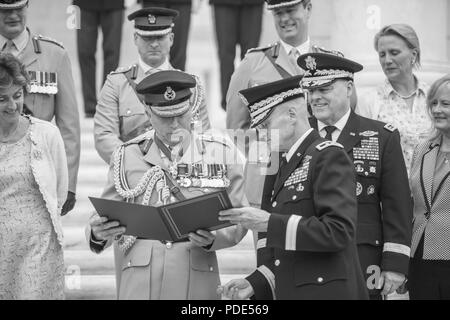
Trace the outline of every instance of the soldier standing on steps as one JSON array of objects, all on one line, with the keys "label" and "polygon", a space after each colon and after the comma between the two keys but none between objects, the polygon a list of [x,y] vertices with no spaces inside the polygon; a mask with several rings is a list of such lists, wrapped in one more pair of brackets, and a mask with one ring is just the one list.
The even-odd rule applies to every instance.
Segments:
[{"label": "soldier standing on steps", "polygon": [[25,97],[25,105],[35,118],[50,121],[54,118],[63,138],[66,152],[69,174],[69,187],[68,195],[61,214],[65,215],[72,210],[75,204],[75,195],[80,156],[80,129],[79,116],[70,61],[67,52],[61,44],[46,37],[33,35],[26,25],[26,21],[28,6],[28,0],[0,0],[0,50],[14,55],[24,64],[29,73],[31,82],[30,88]]},{"label": "soldier standing on steps", "polygon": [[[141,9],[129,15],[128,19],[134,22],[134,41],[139,54],[139,62],[127,68],[120,68],[108,76],[99,97],[94,118],[94,128],[95,146],[99,154],[105,162],[109,163],[114,150],[124,142],[128,141],[151,129],[151,125],[145,114],[143,99],[135,90],[136,84],[148,75],[160,71],[174,69],[169,62],[169,55],[174,39],[173,27],[175,18],[179,15],[177,11],[169,9],[156,7]],[[197,86],[192,89],[194,93],[190,100],[195,126],[200,126],[204,129],[210,128],[203,88],[197,78]]]},{"label": "soldier standing on steps", "polygon": [[[189,102],[196,83],[195,77],[183,72],[170,70],[158,72],[146,77],[136,87],[137,92],[144,95],[145,110],[149,117],[153,129],[122,145],[115,151],[109,172],[108,181],[102,197],[108,199],[138,203],[154,206],[176,202],[226,188],[234,207],[241,207],[247,203],[243,192],[242,160],[237,150],[229,139],[220,134],[203,134],[196,136],[191,128],[192,110]],[[117,223],[95,215],[91,219],[87,231],[87,238],[92,251],[99,253],[114,243],[115,250],[117,286],[119,299],[219,299],[216,290],[220,282],[215,250],[235,245],[246,235],[246,229],[235,226],[219,230],[213,233],[202,230],[190,234],[189,239],[175,243],[164,241],[144,240],[122,235],[126,230]]]}]

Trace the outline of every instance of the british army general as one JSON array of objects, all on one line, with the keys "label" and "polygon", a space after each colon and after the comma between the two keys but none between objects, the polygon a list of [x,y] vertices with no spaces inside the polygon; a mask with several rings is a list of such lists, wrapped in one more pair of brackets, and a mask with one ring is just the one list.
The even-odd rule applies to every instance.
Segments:
[{"label": "british army general", "polygon": [[[192,114],[189,99],[196,84],[195,78],[183,72],[170,70],[158,72],[147,77],[137,86],[137,91],[145,95],[146,110],[154,129],[122,145],[114,154],[106,188],[103,194],[103,198],[140,203],[153,206],[175,202],[225,188],[228,192],[233,206],[242,207],[246,202],[243,190],[243,162],[232,142],[222,135],[195,135],[191,129]],[[235,225],[212,233],[202,230],[190,234],[189,240],[175,243],[136,239],[129,236],[123,236],[117,241],[113,240],[123,234],[124,229],[115,222],[109,222],[94,215],[87,230],[87,235],[92,251],[99,253],[115,242],[119,250],[115,250],[117,282],[119,299],[219,299],[216,291],[220,281],[215,250],[234,245],[239,242],[246,233],[244,228]]]}]

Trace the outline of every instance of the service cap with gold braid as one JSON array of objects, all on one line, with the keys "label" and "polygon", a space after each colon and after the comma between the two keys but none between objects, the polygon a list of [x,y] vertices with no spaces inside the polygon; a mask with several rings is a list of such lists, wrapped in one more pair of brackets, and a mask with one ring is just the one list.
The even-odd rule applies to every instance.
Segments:
[{"label": "service cap with gold braid", "polygon": [[157,7],[147,7],[134,12],[128,15],[128,20],[134,20],[135,26],[135,32],[139,35],[144,36],[162,36],[167,34],[171,32],[174,25],[174,21],[178,16],[179,12],[175,10]]},{"label": "service cap with gold braid", "polygon": [[300,75],[253,87],[239,91],[241,98],[247,106],[249,110],[251,118],[250,128],[255,128],[270,116],[276,106],[293,99],[304,96],[303,90],[301,89],[300,82],[302,76]]},{"label": "service cap with gold braid", "polygon": [[191,89],[196,86],[196,81],[194,77],[184,72],[173,70],[169,70],[167,71],[161,71],[150,75],[145,78],[136,86],[136,90],[139,94],[143,94],[145,103],[151,108],[152,112],[161,117],[174,117],[179,116],[187,112],[190,108],[190,103],[189,99],[192,94]]},{"label": "service cap with gold braid", "polygon": [[276,9],[278,8],[291,6],[299,4],[303,2],[305,0],[265,0],[267,4],[267,9],[270,10]]},{"label": "service cap with gold braid", "polygon": [[338,79],[343,79],[354,80],[354,73],[361,71],[363,67],[361,64],[337,55],[325,53],[308,53],[300,56],[297,61],[299,66],[306,71],[301,81],[302,89],[312,89],[329,85]]},{"label": "service cap with gold braid", "polygon": [[28,0],[0,0],[0,10],[8,10],[8,9],[12,10],[16,9],[20,9],[24,7],[28,4]]}]

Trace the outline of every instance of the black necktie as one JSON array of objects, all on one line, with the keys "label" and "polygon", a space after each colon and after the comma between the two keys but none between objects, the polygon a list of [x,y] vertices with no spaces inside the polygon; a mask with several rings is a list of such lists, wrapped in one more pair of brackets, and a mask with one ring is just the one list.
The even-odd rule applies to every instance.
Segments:
[{"label": "black necktie", "polygon": [[325,139],[328,140],[332,141],[332,134],[337,128],[334,126],[327,126],[323,129],[325,129],[326,133]]}]

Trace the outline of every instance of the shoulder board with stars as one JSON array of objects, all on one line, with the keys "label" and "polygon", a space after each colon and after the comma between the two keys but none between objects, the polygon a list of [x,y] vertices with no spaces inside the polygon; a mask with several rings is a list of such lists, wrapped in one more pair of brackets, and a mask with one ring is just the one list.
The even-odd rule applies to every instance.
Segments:
[{"label": "shoulder board with stars", "polygon": [[132,65],[125,67],[120,67],[114,71],[113,71],[109,74],[119,74],[127,72],[134,66]]},{"label": "shoulder board with stars", "polygon": [[397,130],[397,128],[391,124],[386,124],[384,127],[385,129],[391,132],[395,132],[393,131]]},{"label": "shoulder board with stars", "polygon": [[42,35],[38,35],[37,38],[37,40],[49,42],[54,44],[64,49],[64,47],[62,43],[57,41],[53,39]]},{"label": "shoulder board with stars", "polygon": [[325,141],[316,146],[317,151],[318,150],[321,151],[329,147],[333,147],[331,146],[337,147],[342,149],[344,148],[343,145],[340,144],[336,142],[330,141]]},{"label": "shoulder board with stars", "polygon": [[252,53],[255,52],[265,51],[275,46],[276,44],[277,43],[272,43],[274,44],[271,44],[264,46],[253,48],[248,50],[246,54]]}]

